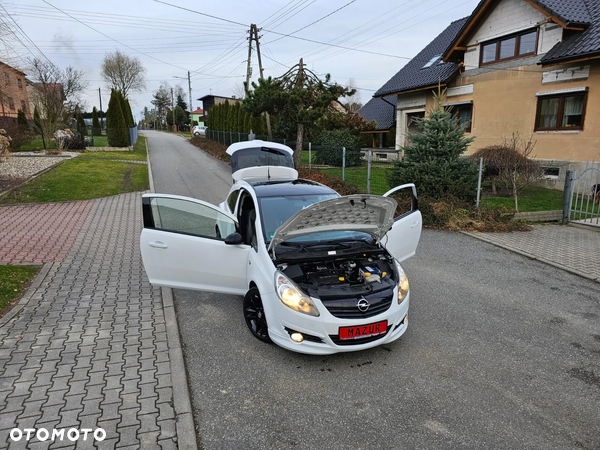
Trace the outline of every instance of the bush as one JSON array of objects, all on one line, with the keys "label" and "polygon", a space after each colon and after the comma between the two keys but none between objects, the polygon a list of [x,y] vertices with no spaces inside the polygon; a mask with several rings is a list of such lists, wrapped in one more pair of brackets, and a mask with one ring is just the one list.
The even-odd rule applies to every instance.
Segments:
[{"label": "bush", "polygon": [[320,135],[316,143],[315,149],[314,162],[318,164],[322,164],[339,167],[343,165],[343,152],[342,148],[346,147],[346,167],[356,166],[360,164],[361,160],[360,145],[360,139],[348,129],[340,129],[331,131],[323,131]]},{"label": "bush", "polygon": [[100,136],[102,133],[101,126],[98,115],[98,111],[97,111],[96,107],[93,108],[92,117],[92,136]]},{"label": "bush", "polygon": [[7,123],[4,128],[6,135],[11,137],[9,150],[14,152],[19,151],[22,146],[30,143],[33,136],[31,130],[26,126],[19,125],[12,123]]},{"label": "bush", "polygon": [[229,163],[231,160],[230,156],[226,152],[227,146],[215,141],[199,136],[193,136],[190,141],[194,145],[200,148],[206,152],[210,154],[216,158]]},{"label": "bush", "polygon": [[514,212],[502,207],[482,207],[478,210],[471,204],[452,197],[441,199],[419,196],[419,209],[423,217],[424,227],[457,231],[461,230],[468,231],[493,232],[526,231],[531,229],[524,221],[514,221]]}]

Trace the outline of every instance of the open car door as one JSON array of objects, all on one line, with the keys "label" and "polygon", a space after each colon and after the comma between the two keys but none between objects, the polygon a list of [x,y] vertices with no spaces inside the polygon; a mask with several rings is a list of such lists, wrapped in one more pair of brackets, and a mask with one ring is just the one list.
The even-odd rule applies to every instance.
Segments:
[{"label": "open car door", "polygon": [[144,194],[142,201],[144,226],[140,239],[141,253],[145,269],[151,283],[155,285],[214,292],[244,295],[248,289],[246,281],[246,267],[250,245],[230,245],[225,243],[226,237],[238,230],[238,226],[235,216],[220,209],[216,206],[196,199],[172,195],[154,194]]},{"label": "open car door", "polygon": [[383,197],[390,197],[395,199],[398,204],[394,223],[392,227],[386,234],[381,241],[382,245],[400,262],[412,257],[415,253],[419,242],[422,228],[422,216],[418,208],[416,188],[414,184],[406,184],[394,188],[383,194]]}]

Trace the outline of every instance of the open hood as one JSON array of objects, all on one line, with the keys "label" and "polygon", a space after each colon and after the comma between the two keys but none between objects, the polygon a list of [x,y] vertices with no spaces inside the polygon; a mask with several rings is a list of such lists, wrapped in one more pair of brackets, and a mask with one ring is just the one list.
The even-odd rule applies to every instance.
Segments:
[{"label": "open hood", "polygon": [[269,245],[269,250],[284,241],[304,235],[320,232],[331,231],[356,231],[368,233],[379,241],[391,227],[394,222],[394,213],[397,205],[394,199],[379,196],[363,194],[356,194],[327,200],[313,204],[295,214],[276,230]]}]

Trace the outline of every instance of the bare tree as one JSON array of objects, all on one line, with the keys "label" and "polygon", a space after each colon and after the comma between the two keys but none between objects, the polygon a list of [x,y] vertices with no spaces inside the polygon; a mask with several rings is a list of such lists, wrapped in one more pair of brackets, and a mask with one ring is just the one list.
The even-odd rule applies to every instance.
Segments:
[{"label": "bare tree", "polygon": [[45,146],[56,130],[67,125],[73,116],[74,112],[82,107],[80,95],[87,87],[87,82],[83,81],[84,72],[70,67],[62,69],[48,61],[33,59],[30,71],[34,89],[30,98],[37,112],[36,126],[42,135]]},{"label": "bare tree", "polygon": [[473,157],[478,159],[483,156],[486,171],[492,180],[494,185],[496,180],[504,182],[511,192],[514,200],[514,208],[518,213],[518,195],[528,186],[535,182],[539,181],[543,176],[544,171],[538,163],[530,158],[536,144],[531,137],[527,140],[523,139],[517,134],[513,134],[511,138],[505,138],[503,144],[489,147],[483,148],[474,153]]},{"label": "bare tree", "polygon": [[359,92],[356,87],[356,83],[354,79],[350,78],[346,87],[355,92],[351,95],[346,97],[345,100],[344,105],[347,111],[353,113],[357,113],[359,109],[363,106],[361,102],[361,97]]},{"label": "bare tree", "polygon": [[173,89],[174,94],[174,98],[176,99],[180,96],[185,102],[187,96],[183,87],[179,84],[177,84]]},{"label": "bare tree", "polygon": [[101,74],[107,85],[111,89],[120,90],[126,99],[130,91],[140,92],[144,89],[146,84],[145,75],[146,70],[138,58],[129,56],[117,50],[115,53],[110,53],[105,56],[101,66]]},{"label": "bare tree", "polygon": [[151,100],[152,105],[154,105],[156,110],[156,117],[159,123],[160,128],[162,129],[166,122],[166,116],[170,106],[171,102],[171,88],[167,82],[163,82],[157,91],[153,95],[153,100]]},{"label": "bare tree", "polygon": [[243,83],[238,83],[233,87],[232,92],[233,90],[233,95],[235,98],[244,99],[246,94],[246,91]]}]

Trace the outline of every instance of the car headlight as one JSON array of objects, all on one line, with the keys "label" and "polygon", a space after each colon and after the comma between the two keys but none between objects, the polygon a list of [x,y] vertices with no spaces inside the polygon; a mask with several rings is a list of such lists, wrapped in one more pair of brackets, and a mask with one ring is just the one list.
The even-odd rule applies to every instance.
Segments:
[{"label": "car headlight", "polygon": [[275,277],[275,288],[278,296],[284,305],[296,311],[316,317],[321,315],[310,297],[305,294],[290,280],[286,276],[279,272],[276,272]]},{"label": "car headlight", "polygon": [[407,276],[398,262],[397,261],[395,265],[398,276],[398,304],[400,304],[404,301],[407,296],[409,292],[409,284]]}]

